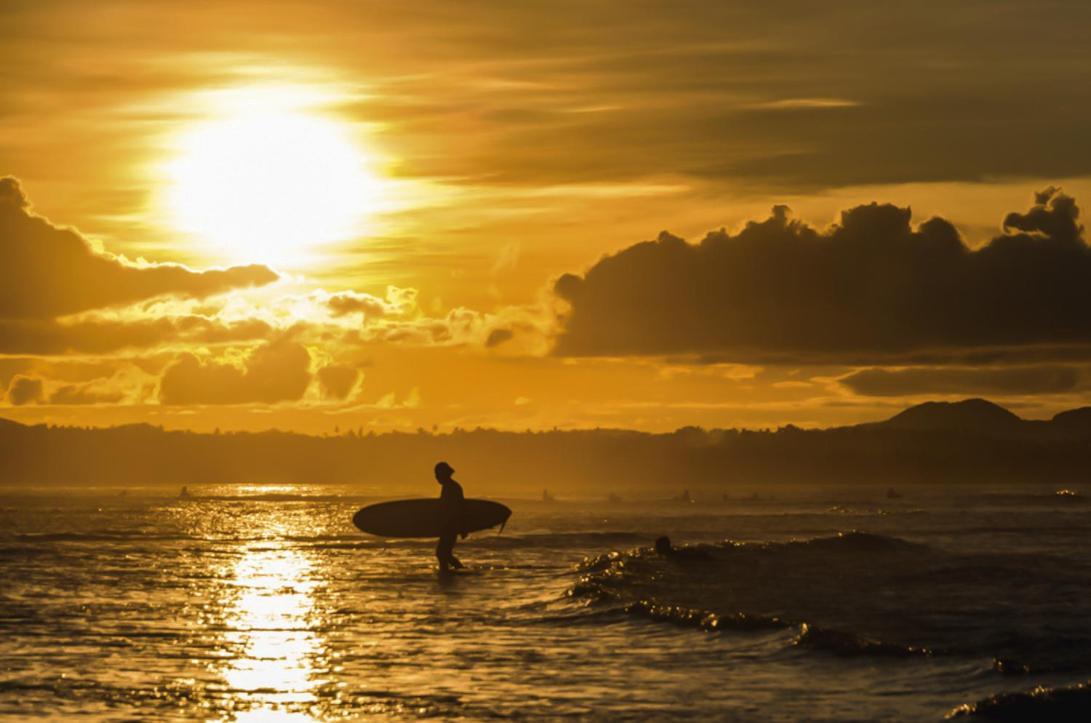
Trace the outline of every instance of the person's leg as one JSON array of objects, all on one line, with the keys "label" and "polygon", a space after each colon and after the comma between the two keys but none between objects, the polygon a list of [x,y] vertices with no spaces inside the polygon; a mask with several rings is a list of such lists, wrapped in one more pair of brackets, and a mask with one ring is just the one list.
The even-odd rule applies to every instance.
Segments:
[{"label": "person's leg", "polygon": [[454,543],[454,535],[445,535],[440,536],[436,549],[436,556],[439,563],[439,568],[441,572],[446,572],[452,556],[451,553]]}]

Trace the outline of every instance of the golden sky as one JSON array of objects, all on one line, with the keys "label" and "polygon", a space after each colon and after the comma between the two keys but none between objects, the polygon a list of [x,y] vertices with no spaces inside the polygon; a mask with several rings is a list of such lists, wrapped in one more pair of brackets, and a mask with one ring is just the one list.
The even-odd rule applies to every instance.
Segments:
[{"label": "golden sky", "polygon": [[142,422],[198,429],[401,429],[488,426],[506,428],[830,425],[878,419],[922,399],[986,396],[1032,418],[1089,402],[1091,262],[1077,206],[1091,195],[1088,9],[1081,3],[921,2],[898,7],[870,2],[240,2],[8,0],[0,6],[0,332],[0,415],[22,421],[91,425]]}]

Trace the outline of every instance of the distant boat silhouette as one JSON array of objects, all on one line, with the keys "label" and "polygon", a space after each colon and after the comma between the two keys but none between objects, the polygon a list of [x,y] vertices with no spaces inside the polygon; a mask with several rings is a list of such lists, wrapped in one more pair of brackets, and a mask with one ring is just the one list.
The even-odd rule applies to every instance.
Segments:
[{"label": "distant boat silhouette", "polygon": [[621,502],[622,498],[618,495],[614,493],[610,493],[608,496],[608,502],[615,503]]},{"label": "distant boat silhouette", "polygon": [[547,502],[551,502],[556,500],[555,496],[550,493],[547,489],[543,489],[542,496],[542,501]]},{"label": "distant boat silhouette", "polygon": [[687,503],[692,503],[693,501],[692,497],[688,488],[681,493],[677,496],[672,499],[675,501]]},{"label": "distant boat silhouette", "polygon": [[886,497],[889,499],[897,499],[902,497],[903,495],[899,493],[893,488],[888,488],[886,492]]},{"label": "distant boat silhouette", "polygon": [[182,486],[178,496],[180,498],[190,498],[191,496],[187,486]]}]

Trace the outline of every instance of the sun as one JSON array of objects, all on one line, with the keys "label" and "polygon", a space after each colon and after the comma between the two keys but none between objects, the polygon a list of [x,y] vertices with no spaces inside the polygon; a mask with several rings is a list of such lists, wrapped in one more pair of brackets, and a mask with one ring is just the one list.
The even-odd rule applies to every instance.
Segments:
[{"label": "sun", "polygon": [[172,159],[166,164],[166,210],[171,227],[196,239],[209,255],[233,262],[256,262],[292,266],[301,264],[322,245],[359,235],[367,219],[378,207],[383,187],[346,122],[312,112],[266,103],[236,103],[227,114],[192,124],[178,135]]}]

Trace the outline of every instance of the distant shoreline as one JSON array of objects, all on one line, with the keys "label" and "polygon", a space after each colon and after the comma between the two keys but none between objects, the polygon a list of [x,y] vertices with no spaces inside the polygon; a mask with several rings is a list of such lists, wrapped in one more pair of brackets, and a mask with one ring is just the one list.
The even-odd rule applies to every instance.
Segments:
[{"label": "distant shoreline", "polygon": [[718,496],[738,489],[814,483],[890,486],[930,483],[954,484],[1032,482],[1067,488],[1091,480],[1091,407],[1064,412],[1047,421],[1024,420],[1000,406],[978,399],[952,403],[931,402],[909,408],[887,421],[826,429],[803,429],[789,425],[773,430],[706,430],[689,426],[668,434],[606,429],[570,431],[506,432],[482,429],[436,434],[425,432],[316,436],[278,431],[213,434],[166,430],[146,424],[94,429],[30,425],[0,419],[0,486],[168,486],[226,484],[349,484],[372,490],[417,489],[435,459],[450,459],[464,472],[475,494],[538,497],[544,487],[562,497],[674,497],[684,489]]}]

